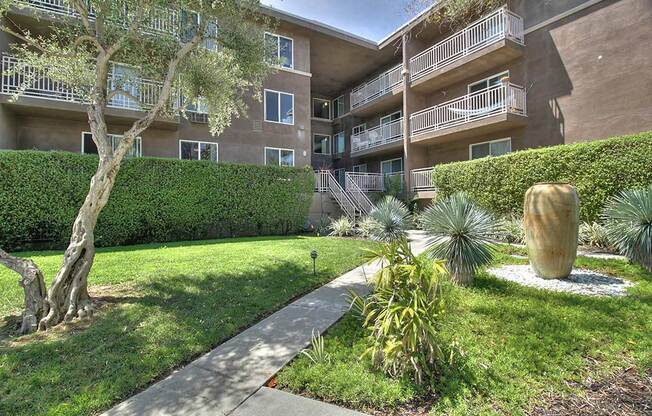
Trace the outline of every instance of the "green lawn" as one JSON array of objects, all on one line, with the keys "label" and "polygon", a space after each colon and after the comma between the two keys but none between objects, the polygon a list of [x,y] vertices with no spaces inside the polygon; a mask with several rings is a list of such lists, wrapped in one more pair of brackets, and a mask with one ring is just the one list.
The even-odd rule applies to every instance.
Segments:
[{"label": "green lawn", "polygon": [[[297,296],[330,280],[362,263],[363,249],[371,243],[350,239],[292,237],[280,238],[272,237],[146,245],[99,250],[90,277],[91,293],[107,304],[99,310],[90,328],[78,327],[15,339],[7,337],[9,323],[14,323],[21,307],[22,293],[17,284],[18,276],[0,267],[0,319],[6,328],[0,330],[0,415],[88,415],[98,413],[242,330]],[[34,259],[50,279],[63,259],[60,252],[22,253]],[[310,250],[318,249],[317,275],[313,277]]]},{"label": "green lawn", "polygon": [[[279,374],[279,385],[283,388],[361,410],[382,410],[389,414],[406,403],[415,403],[432,408],[432,414],[466,415],[471,414],[524,414],[549,394],[564,394],[571,391],[567,381],[582,381],[588,376],[600,378],[615,370],[633,365],[642,370],[652,366],[652,274],[625,262],[578,258],[576,266],[624,277],[638,283],[625,298],[593,298],[537,290],[498,280],[485,273],[479,275],[473,287],[455,289],[447,318],[442,327],[442,337],[446,343],[456,342],[464,353],[457,367],[442,371],[442,376],[435,382],[435,393],[426,393],[407,380],[392,380],[358,359],[365,347],[364,333],[355,317],[350,315],[329,331],[326,341],[326,349],[331,355],[331,363],[314,365],[302,355]],[[506,254],[523,250],[503,247],[495,263],[525,263]]]}]

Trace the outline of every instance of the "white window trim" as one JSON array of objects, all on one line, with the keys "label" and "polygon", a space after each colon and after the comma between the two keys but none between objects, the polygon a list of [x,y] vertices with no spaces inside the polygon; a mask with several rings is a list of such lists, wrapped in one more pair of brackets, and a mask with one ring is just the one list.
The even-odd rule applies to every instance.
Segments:
[{"label": "white window trim", "polygon": [[[312,118],[318,120],[332,120],[332,104],[331,100],[322,98],[313,97],[312,100]],[[315,116],[314,111],[314,107],[315,101],[319,101],[326,102],[330,105],[329,106],[328,110],[329,114],[328,118],[324,118]]]},{"label": "white window trim", "polygon": [[367,123],[363,123],[353,127],[351,131],[352,132],[352,136],[355,135],[356,135],[355,130],[360,127],[362,127],[362,129],[356,134],[360,134],[363,132],[367,130]]},{"label": "white window trim", "polygon": [[[345,153],[346,147],[346,135],[344,129],[336,134],[332,135],[332,145],[333,149],[332,150],[332,154],[336,154],[339,155]],[[337,148],[335,138],[339,136],[341,134],[344,138],[344,150],[343,148],[341,152],[336,152]]]},{"label": "white window trim", "polygon": [[[295,97],[293,93],[291,93],[280,91],[268,89],[264,89],[264,101],[263,105],[264,117],[265,122],[286,125],[294,125],[295,117],[296,117],[295,110]],[[278,93],[278,111],[279,121],[269,120],[267,118],[267,106],[266,108],[267,100],[267,92]],[[281,94],[290,95],[292,98],[292,123],[286,123],[281,121]]]},{"label": "white window trim", "polygon": [[400,119],[402,116],[402,110],[399,110],[392,113],[386,115],[379,118],[379,126],[384,124],[382,123],[383,119],[385,119],[390,118],[395,115],[398,114]]},{"label": "white window trim", "polygon": [[386,160],[382,160],[380,163],[380,172],[382,175],[382,165],[385,163],[389,162],[391,167],[391,163],[397,160],[400,160],[401,162],[401,170],[397,172],[393,172],[389,174],[398,174],[404,172],[404,165],[403,158],[401,157],[398,158],[395,158]]},{"label": "white window trim", "polygon": [[[312,137],[312,141],[311,145],[313,154],[324,155],[332,155],[332,135],[323,134],[317,133],[313,133]],[[315,151],[314,140],[316,136],[328,137],[329,145],[329,152],[327,153],[316,153]]]},{"label": "white window trim", "polygon": [[[293,157],[292,162],[293,162],[291,166],[292,167],[296,166],[296,159],[295,161],[296,154],[294,150],[294,149],[281,148],[271,147],[266,146],[264,149],[263,159],[263,163],[267,166],[267,150],[277,150],[279,155],[279,162],[278,166],[286,166],[281,164],[281,151],[287,151],[291,152]],[[268,166],[272,166],[274,165],[270,165]]]},{"label": "white window trim", "polygon": [[467,94],[471,94],[471,88],[476,85],[483,83],[483,82],[486,83],[489,79],[498,77],[503,78],[504,76],[508,76],[509,78],[509,70],[504,71],[487,77],[483,79],[476,81],[467,85]]},{"label": "white window trim", "polygon": [[343,113],[338,115],[339,116],[335,117],[334,112],[336,107],[336,103],[338,100],[342,100],[343,107],[345,106],[344,95],[342,95],[332,100],[331,105],[331,118],[334,119],[342,118],[346,113],[346,111],[343,111]]},{"label": "white window trim", "polygon": [[[183,142],[190,143],[205,144],[215,145],[216,147],[217,152],[216,159],[215,163],[219,162],[219,143],[206,141],[192,140],[180,139],[179,142],[179,157],[178,155],[179,160],[184,160],[186,159],[181,159],[181,145]],[[199,153],[200,152],[200,148],[198,148]],[[203,159],[197,159],[200,161]]]},{"label": "white window trim", "polygon": [[291,41],[291,49],[292,61],[291,66],[287,67],[280,65],[274,65],[275,67],[287,69],[294,69],[295,56],[294,55],[294,39],[288,36],[276,34],[276,33],[269,32],[265,32],[264,36],[268,35],[273,36],[277,38],[277,43],[278,47],[277,52],[277,58],[280,62],[281,57],[280,54],[280,38],[283,38]]},{"label": "white window trim", "polygon": [[[81,154],[85,154],[84,143],[84,135],[87,134],[91,134],[92,136],[92,132],[85,131],[81,131]],[[140,155],[134,156],[137,157],[143,157],[143,143],[142,138],[143,137],[139,136],[135,138],[135,141],[140,141]],[[124,135],[108,133],[107,134],[108,137],[114,136],[112,137],[117,137],[124,138]]]},{"label": "white window trim", "polygon": [[[360,173],[362,172],[359,169],[360,167],[364,167],[366,169],[361,173],[366,173],[368,168],[367,163],[365,163],[361,164],[353,165],[353,172]],[[358,170],[359,171],[356,171],[356,167]]]},{"label": "white window trim", "polygon": [[[494,140],[476,143],[470,144],[469,147],[469,160],[476,160],[481,159],[483,158],[473,159],[472,156],[472,147],[487,144],[491,145],[493,143],[507,141],[509,142],[509,154],[512,150],[511,139],[511,137],[507,137],[507,138],[496,139]],[[491,157],[491,153],[489,155],[485,157]]]}]

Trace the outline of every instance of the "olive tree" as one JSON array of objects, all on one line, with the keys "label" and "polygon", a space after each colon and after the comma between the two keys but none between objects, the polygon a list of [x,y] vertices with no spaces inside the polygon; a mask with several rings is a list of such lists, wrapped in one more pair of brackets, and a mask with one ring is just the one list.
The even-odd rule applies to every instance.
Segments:
[{"label": "olive tree", "polygon": [[411,0],[408,4],[408,11],[414,14],[434,5],[437,5],[429,13],[426,19],[428,22],[438,24],[443,27],[455,30],[461,29],[479,17],[505,4],[508,0]]},{"label": "olive tree", "polygon": [[[233,119],[247,112],[245,97],[252,94],[259,99],[262,82],[270,70],[264,39],[264,29],[270,23],[261,12],[258,0],[67,0],[65,12],[52,13],[35,10],[33,14],[47,30],[33,31],[12,19],[16,12],[30,6],[28,1],[0,0],[1,30],[14,40],[10,50],[19,63],[11,70],[20,72],[21,85],[13,98],[18,99],[41,75],[70,89],[86,108],[90,129],[99,157],[97,169],[90,182],[87,195],[72,226],[71,237],[60,268],[47,291],[42,273],[34,262],[14,257],[0,250],[0,262],[20,274],[26,297],[21,334],[44,329],[92,314],[93,304],[87,289],[88,277],[95,256],[94,231],[98,217],[108,200],[122,162],[132,148],[135,139],[157,119],[184,116],[186,109],[200,105],[207,115],[210,134],[219,134]],[[139,116],[124,132],[117,147],[108,134],[107,107],[115,100],[128,100],[130,108],[140,109]]]}]

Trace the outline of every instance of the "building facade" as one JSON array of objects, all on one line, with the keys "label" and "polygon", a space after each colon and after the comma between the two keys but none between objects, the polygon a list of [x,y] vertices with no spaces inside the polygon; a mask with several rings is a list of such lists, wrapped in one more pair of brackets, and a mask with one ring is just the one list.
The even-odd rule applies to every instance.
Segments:
[{"label": "building facade", "polygon": [[[264,9],[280,22],[275,32],[266,34],[266,39],[276,45],[281,67],[264,82],[264,101],[250,100],[248,117],[237,119],[219,137],[211,137],[200,108],[187,119],[160,120],[147,130],[134,149],[135,155],[310,167],[329,172],[339,186],[318,181],[318,189],[331,192],[341,205],[351,204],[365,211],[366,197],[354,193],[380,191],[392,177],[425,199],[431,196],[430,168],[437,164],[503,154],[515,150],[598,139],[652,129],[652,3],[648,0],[509,0],[506,5],[461,28],[446,29],[426,18],[436,7],[410,21],[378,43],[274,9]],[[14,103],[10,98],[17,80],[4,74],[0,93],[0,149],[35,149],[93,153],[84,107],[61,86],[41,81]],[[16,10],[12,19],[21,24],[38,26],[36,15],[42,11],[66,13],[65,0],[24,0],[31,8]],[[113,103],[108,115],[111,133],[118,135],[139,113],[125,101]],[[9,53],[10,38],[0,38],[4,72],[17,63]],[[351,188],[353,194],[340,195]]]}]

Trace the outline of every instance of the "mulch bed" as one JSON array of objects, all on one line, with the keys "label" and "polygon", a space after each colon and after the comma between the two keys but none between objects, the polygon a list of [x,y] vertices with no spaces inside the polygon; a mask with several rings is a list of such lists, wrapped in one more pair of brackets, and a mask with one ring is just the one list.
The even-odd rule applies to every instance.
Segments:
[{"label": "mulch bed", "polygon": [[630,368],[609,378],[595,382],[591,382],[583,385],[584,394],[575,394],[565,397],[554,397],[546,401],[544,407],[536,407],[529,415],[534,416],[616,416],[652,416],[652,369],[648,369],[642,376],[635,368]]}]

